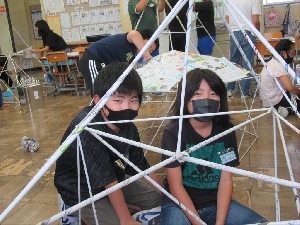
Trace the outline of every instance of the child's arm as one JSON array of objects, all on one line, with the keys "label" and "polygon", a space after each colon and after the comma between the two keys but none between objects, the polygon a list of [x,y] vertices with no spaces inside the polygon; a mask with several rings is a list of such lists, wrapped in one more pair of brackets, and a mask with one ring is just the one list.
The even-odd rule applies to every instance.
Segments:
[{"label": "child's arm", "polygon": [[138,4],[136,5],[136,9],[135,9],[137,13],[138,13],[142,12],[145,8],[147,4],[148,0],[140,0]]},{"label": "child's arm", "polygon": [[44,48],[36,49],[30,49],[30,52],[34,53],[45,52],[49,50],[49,46],[45,46]]},{"label": "child's arm", "polygon": [[[135,30],[131,30],[133,31],[128,32],[127,37],[127,39],[129,43],[133,43],[137,48],[138,52],[145,46],[145,44],[144,40],[139,32]],[[149,50],[147,49],[143,55],[144,56],[142,56],[144,60],[149,60],[151,57]]]},{"label": "child's arm", "polygon": [[233,188],[232,181],[232,173],[226,171],[222,171],[221,176],[221,177],[218,188],[217,201],[217,210],[216,225],[221,225],[225,224],[225,222],[229,208],[232,197],[232,186]]},{"label": "child's arm", "polygon": [[[166,168],[166,172],[170,189],[172,195],[177,199],[191,211],[196,215],[198,215],[198,213],[194,206],[192,201],[185,189],[182,182],[182,172],[181,167],[177,167],[173,168]],[[193,225],[198,224],[202,224],[194,218],[188,213],[184,210],[182,210],[188,218]]]},{"label": "child's arm", "polygon": [[[133,219],[129,211],[124,198],[123,193],[121,189],[119,189],[108,195],[110,201],[115,211],[118,216],[121,225],[131,224],[135,225],[139,225],[142,224],[138,222]],[[119,183],[116,181],[113,182],[105,186],[106,190],[107,189]]]},{"label": "child's arm", "polygon": [[[164,187],[163,183],[162,182],[154,172],[153,172],[149,174],[149,177],[152,179],[162,187]],[[148,180],[144,178],[141,178],[152,187],[160,194],[161,194],[161,191],[158,189],[153,185]]]}]

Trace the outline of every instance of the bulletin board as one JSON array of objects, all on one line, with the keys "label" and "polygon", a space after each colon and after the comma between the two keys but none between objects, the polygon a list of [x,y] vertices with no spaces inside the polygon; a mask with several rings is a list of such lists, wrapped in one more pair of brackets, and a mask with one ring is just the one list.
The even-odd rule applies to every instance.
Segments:
[{"label": "bulletin board", "polygon": [[41,5],[33,5],[29,7],[31,8],[30,9],[32,24],[34,34],[34,38],[37,39],[41,39],[41,37],[39,37],[37,30],[35,28],[35,24],[38,20],[42,20],[43,19],[42,16]]},{"label": "bulletin board", "polygon": [[62,36],[65,41],[69,44],[76,42],[86,41],[86,36],[104,34],[109,34],[113,35],[118,33],[122,33],[122,29],[120,13],[120,7],[119,0],[43,0],[43,3],[45,15],[50,28],[56,33]]}]

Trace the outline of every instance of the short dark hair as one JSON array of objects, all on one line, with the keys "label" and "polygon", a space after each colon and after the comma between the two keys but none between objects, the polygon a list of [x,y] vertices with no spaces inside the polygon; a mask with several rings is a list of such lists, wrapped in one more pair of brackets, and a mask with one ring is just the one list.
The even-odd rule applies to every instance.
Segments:
[{"label": "short dark hair", "polygon": [[48,32],[52,30],[50,29],[48,23],[44,20],[40,20],[35,23],[35,27],[39,28],[38,29],[38,34],[39,36],[43,36],[43,35],[48,33]]},{"label": "short dark hair", "polygon": [[[183,115],[189,115],[190,113],[188,112],[187,105],[190,100],[193,96],[199,87],[202,80],[205,80],[213,91],[220,97],[220,107],[219,112],[228,112],[227,94],[227,90],[224,83],[218,75],[214,72],[208,69],[201,69],[197,68],[190,71],[186,74],[186,84],[184,102]],[[176,98],[171,110],[172,110],[173,115],[178,116],[180,115],[181,92],[182,88],[182,81],[181,79],[178,89]],[[214,116],[213,120],[216,124],[227,128],[232,126],[230,120],[230,116],[228,114],[224,115]]]},{"label": "short dark hair", "polygon": [[[119,78],[122,74],[127,68],[128,67],[128,63],[122,62],[114,62],[110,64],[101,69],[95,80],[94,85],[94,95],[98,95],[99,97],[103,97],[105,94]],[[137,95],[139,99],[139,100],[140,105],[142,101],[143,89],[142,82],[140,77],[136,71],[135,69],[132,69],[116,90],[117,93],[128,95],[136,92]]]},{"label": "short dark hair", "polygon": [[293,42],[291,40],[287,39],[281,39],[275,47],[275,49],[278,53],[279,55],[283,55],[281,54],[282,52],[283,51],[287,51],[291,50],[293,46]]},{"label": "short dark hair", "polygon": [[[154,33],[149,29],[144,29],[146,30],[139,31],[139,32],[144,40],[149,40],[152,36]],[[155,50],[159,48],[159,39],[157,39],[153,42],[156,44],[156,48]]]}]

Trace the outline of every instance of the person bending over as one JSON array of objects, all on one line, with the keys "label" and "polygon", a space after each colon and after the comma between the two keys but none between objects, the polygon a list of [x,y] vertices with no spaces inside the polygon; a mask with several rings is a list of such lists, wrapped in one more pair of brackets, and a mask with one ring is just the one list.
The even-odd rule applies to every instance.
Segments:
[{"label": "person bending over", "polygon": [[35,23],[35,28],[38,32],[39,37],[42,37],[43,44],[43,48],[39,49],[30,49],[30,52],[35,53],[43,53],[44,58],[49,50],[52,51],[62,51],[66,49],[67,47],[67,45],[63,38],[57,34],[52,31],[49,27],[48,23],[44,20],[40,20]]},{"label": "person bending over", "polygon": [[[166,177],[164,181],[165,189],[169,192],[196,215],[208,225],[222,224],[231,225],[251,224],[265,222],[266,220],[255,212],[232,199],[232,173],[188,162],[180,162],[176,160],[166,166]],[[227,91],[224,83],[213,71],[206,69],[201,69],[197,68],[187,73],[183,114],[186,115],[211,113],[224,112],[228,112],[227,95]],[[181,141],[181,152],[227,130],[233,126],[228,115],[221,115],[219,116],[201,116],[185,119],[183,119]],[[191,157],[229,166],[234,167],[239,166],[239,159],[236,136],[235,132],[231,132],[190,153]],[[200,224],[198,221],[166,196],[164,194],[163,199],[161,215],[161,225],[171,225],[178,224],[183,225]],[[179,120],[173,120],[166,127],[163,133],[162,142],[162,148],[174,152],[176,151],[179,124]],[[180,104],[182,85],[182,80],[179,85],[178,92],[172,109],[174,115],[179,116],[180,112]],[[162,160],[168,159],[168,156],[163,155]]]},{"label": "person bending over", "polygon": [[[261,83],[263,87],[266,91],[267,95],[275,109],[278,110],[279,114],[285,118],[290,114],[296,113],[292,109],[289,103],[275,82],[273,78],[269,73],[265,67],[264,67],[261,73]],[[270,61],[267,62],[267,66],[279,83],[287,95],[290,100],[291,98],[291,93],[299,97],[300,97],[300,92],[299,88],[292,84],[287,71],[286,71],[285,67],[280,64],[276,58],[272,57]],[[278,53],[285,61],[288,64],[292,63],[295,53],[295,49],[294,45],[292,41],[288,39],[281,39],[275,47],[275,49]],[[264,107],[270,107],[269,103],[261,90],[260,89],[260,94],[262,101]],[[300,101],[296,98],[297,105],[296,107],[298,112],[300,112]]]},{"label": "person bending over", "polygon": [[[67,46],[67,45],[63,38],[57,34],[52,31],[49,27],[48,23],[44,20],[40,20],[35,23],[35,28],[38,32],[38,36],[42,37],[43,44],[43,48],[37,49],[30,49],[30,52],[35,53],[39,53],[43,54],[40,56],[45,57],[46,57],[47,52],[52,51],[62,51],[66,50]],[[60,76],[59,83],[60,87],[64,86],[63,76]],[[55,71],[60,71],[64,69],[61,67],[53,66],[53,67]],[[48,72],[49,67],[45,67],[45,68]]]},{"label": "person bending over", "polygon": [[[153,32],[149,30],[144,30],[140,32],[133,30],[129,32],[124,34],[118,34],[104,38],[93,43],[88,47],[79,61],[79,65],[80,69],[90,91],[93,97],[93,84],[95,80],[99,70],[103,67],[113,62],[132,62],[136,54],[140,52],[140,51],[152,36]],[[154,50],[159,48],[159,43],[158,38],[149,48],[143,55],[144,61],[151,59],[151,54]]]},{"label": "person bending over", "polygon": [[[132,218],[126,204],[133,205],[143,210],[159,206],[161,203],[161,193],[159,193],[143,179],[139,179],[99,200],[98,199],[95,203],[99,224],[140,224]],[[84,156],[92,194],[97,194],[138,173],[130,166],[124,163],[126,169],[122,169],[116,162],[120,158],[115,154],[91,134],[87,131],[82,131],[79,136],[81,141]],[[138,115],[138,111],[140,107],[143,89],[141,79],[137,72],[133,69],[124,80],[108,100],[105,105],[92,120],[90,123],[121,120],[132,120]],[[61,156],[57,161],[54,179],[54,183],[65,204],[72,206],[78,203],[78,193],[77,150],[77,143],[75,140]],[[96,77],[94,85],[94,102],[98,103],[99,101],[127,68],[129,64],[120,62],[114,62],[99,71],[99,76]],[[142,148],[108,138],[103,137],[107,143],[117,150],[132,162],[136,166],[141,170],[145,170],[149,168],[149,164],[146,159]],[[128,123],[105,124],[92,126],[93,129],[98,130],[114,135],[134,141],[140,142],[139,134],[136,126],[132,122]],[[87,106],[78,113],[73,120],[63,136],[62,142],[67,138],[74,129],[86,116],[92,110],[93,106]],[[82,161],[80,159],[81,178],[80,196],[82,201],[90,197],[89,191]],[[81,209],[82,216],[91,224],[95,224],[94,216],[91,204]],[[162,186],[162,183],[153,171],[149,176]]]}]

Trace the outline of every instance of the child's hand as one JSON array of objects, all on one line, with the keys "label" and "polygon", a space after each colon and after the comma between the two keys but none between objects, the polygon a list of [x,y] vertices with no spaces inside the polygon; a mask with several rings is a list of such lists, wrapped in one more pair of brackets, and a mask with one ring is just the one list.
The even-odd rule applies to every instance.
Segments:
[{"label": "child's hand", "polygon": [[149,51],[148,50],[143,54],[142,59],[143,57],[143,62],[147,61],[152,58],[152,57]]},{"label": "child's hand", "polygon": [[2,86],[0,86],[0,91],[2,91],[3,93],[4,90]]},{"label": "child's hand", "polygon": [[143,58],[143,62],[150,60],[152,57],[149,53],[149,55],[145,55],[144,53]]},{"label": "child's hand", "polygon": [[32,53],[35,53],[35,50],[31,48],[28,50]]}]

